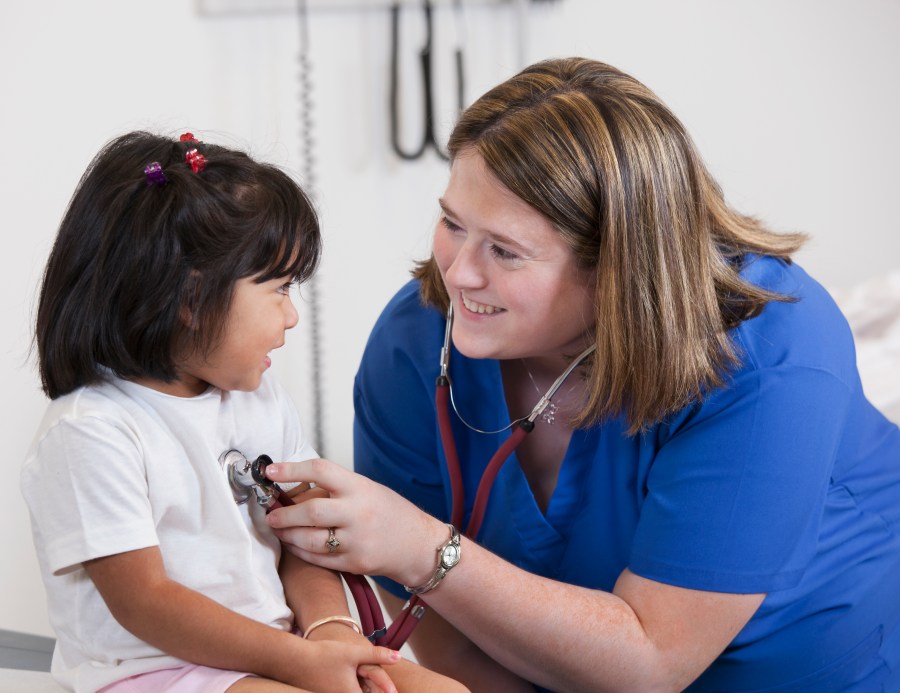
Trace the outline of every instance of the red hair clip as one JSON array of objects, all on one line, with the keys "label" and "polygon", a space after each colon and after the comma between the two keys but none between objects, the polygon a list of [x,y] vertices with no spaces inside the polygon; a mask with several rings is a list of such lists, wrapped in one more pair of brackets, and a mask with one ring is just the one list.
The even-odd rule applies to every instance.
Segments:
[{"label": "red hair clip", "polygon": [[179,138],[181,142],[200,142],[194,138],[193,133],[187,132],[183,134]]},{"label": "red hair clip", "polygon": [[186,152],[185,156],[185,160],[191,167],[194,173],[198,173],[205,169],[207,161],[204,155],[202,154],[195,148]]}]

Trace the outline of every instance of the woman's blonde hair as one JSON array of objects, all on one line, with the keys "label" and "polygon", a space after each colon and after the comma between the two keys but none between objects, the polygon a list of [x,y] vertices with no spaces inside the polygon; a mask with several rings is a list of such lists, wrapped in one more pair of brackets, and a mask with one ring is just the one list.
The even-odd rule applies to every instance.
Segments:
[{"label": "woman's blonde hair", "polygon": [[[579,264],[595,275],[595,353],[587,368],[588,398],[574,424],[584,426],[624,414],[632,434],[644,430],[724,384],[725,375],[741,358],[727,331],[760,312],[770,300],[791,300],[744,281],[739,274],[748,254],[775,256],[787,260],[804,242],[804,234],[775,234],[757,220],[730,209],[682,124],[654,93],[632,77],[608,65],[588,59],[570,58],[538,62],[486,93],[462,114],[449,139],[450,159],[470,151],[479,154],[498,181],[548,218],[570,246]],[[424,301],[446,311],[448,297],[433,256],[415,268]]]}]

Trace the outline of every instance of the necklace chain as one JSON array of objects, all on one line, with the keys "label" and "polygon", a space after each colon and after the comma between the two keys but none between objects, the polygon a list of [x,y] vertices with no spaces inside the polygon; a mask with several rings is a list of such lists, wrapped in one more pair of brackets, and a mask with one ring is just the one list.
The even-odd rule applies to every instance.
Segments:
[{"label": "necklace chain", "polygon": [[[549,425],[552,425],[555,421],[556,415],[559,409],[558,405],[549,400],[547,406],[540,416],[540,420]],[[539,395],[543,395],[534,378],[524,359],[520,359],[535,390]]]}]

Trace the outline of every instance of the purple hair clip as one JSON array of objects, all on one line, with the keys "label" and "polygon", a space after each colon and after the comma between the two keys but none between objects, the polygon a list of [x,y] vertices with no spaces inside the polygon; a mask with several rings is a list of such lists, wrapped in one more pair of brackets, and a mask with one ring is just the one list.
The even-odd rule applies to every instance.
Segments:
[{"label": "purple hair clip", "polygon": [[206,158],[195,148],[194,149],[188,150],[185,155],[185,160],[191,167],[194,173],[198,173],[205,169],[207,162]]},{"label": "purple hair clip", "polygon": [[168,181],[166,176],[159,162],[152,162],[145,167],[144,172],[147,185],[155,185],[160,187],[165,186]]}]

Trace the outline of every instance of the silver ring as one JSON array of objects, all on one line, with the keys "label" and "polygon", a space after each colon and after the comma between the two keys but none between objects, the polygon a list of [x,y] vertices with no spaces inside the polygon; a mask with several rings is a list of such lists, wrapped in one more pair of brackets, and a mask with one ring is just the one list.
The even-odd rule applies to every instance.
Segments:
[{"label": "silver ring", "polygon": [[328,538],[325,543],[329,553],[333,553],[341,546],[341,542],[338,539],[335,534],[335,528],[331,527],[329,530],[329,534]]}]

